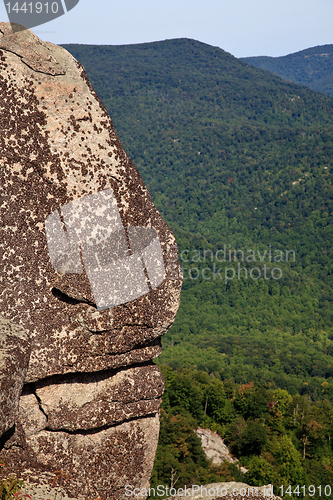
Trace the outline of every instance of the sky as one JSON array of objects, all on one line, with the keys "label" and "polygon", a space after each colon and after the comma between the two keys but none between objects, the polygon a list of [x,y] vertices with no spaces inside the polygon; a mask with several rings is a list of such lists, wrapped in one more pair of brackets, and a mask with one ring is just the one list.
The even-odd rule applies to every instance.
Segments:
[{"label": "sky", "polygon": [[[274,56],[285,55],[318,45],[333,44],[333,0],[162,0],[80,0],[77,6],[61,17],[32,29],[42,40],[58,44],[71,43],[109,45],[132,44],[178,38],[191,38],[223,49],[237,57],[257,56],[261,55]],[[4,4],[10,0],[5,0],[0,5],[0,21],[9,21]]]}]

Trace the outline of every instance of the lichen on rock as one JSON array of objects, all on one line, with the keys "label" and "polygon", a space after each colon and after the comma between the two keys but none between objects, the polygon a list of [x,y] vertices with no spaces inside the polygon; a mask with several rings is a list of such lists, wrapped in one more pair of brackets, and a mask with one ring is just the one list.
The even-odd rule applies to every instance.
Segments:
[{"label": "lichen on rock", "polygon": [[[1,338],[5,343],[0,352],[0,398],[5,402],[0,410],[1,458],[9,469],[24,476],[29,470],[38,488],[38,478],[62,469],[70,476],[63,490],[70,497],[125,498],[123,488],[129,482],[140,487],[148,485],[158,437],[158,411],[164,386],[160,370],[151,362],[161,351],[161,337],[173,323],[179,304],[182,281],[175,238],[154,205],[140,175],[124,150],[115,131],[110,117],[91,86],[81,65],[63,48],[41,40],[29,30],[12,32],[9,23],[0,23],[0,172],[1,180],[0,209],[1,231],[0,246],[2,250],[0,290]],[[7,368],[3,361],[7,351],[12,367],[12,390],[3,381]]]}]

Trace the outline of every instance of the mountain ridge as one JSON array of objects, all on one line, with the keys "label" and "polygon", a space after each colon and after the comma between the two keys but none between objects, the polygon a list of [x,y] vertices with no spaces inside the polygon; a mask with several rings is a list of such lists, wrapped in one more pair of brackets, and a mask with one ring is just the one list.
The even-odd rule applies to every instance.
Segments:
[{"label": "mountain ridge", "polygon": [[[192,366],[210,372],[223,379],[233,378],[237,383],[245,383],[259,376],[263,383],[273,383],[292,392],[307,392],[315,398],[322,397],[322,382],[327,381],[326,394],[333,399],[333,355],[332,230],[333,114],[332,98],[299,85],[283,81],[280,77],[252,66],[215,47],[188,39],[182,39],[127,46],[64,46],[85,66],[89,79],[109,112],[124,147],[143,177],[155,204],[176,235],[181,252],[213,251],[214,261],[192,260],[194,253],[181,262],[186,273],[180,310],[173,327],[164,338],[161,360],[173,367]],[[250,264],[240,252],[234,262],[218,262],[215,254],[225,246],[229,250],[264,252],[270,250],[295,250],[295,261],[281,262],[281,279],[264,279],[262,266],[271,264],[267,261]],[[224,279],[228,267],[234,267],[235,279]],[[260,266],[262,276],[257,281],[250,272]],[[238,279],[237,264],[248,271]]]},{"label": "mountain ridge", "polygon": [[306,86],[312,89],[333,97],[333,44],[327,44],[325,45],[313,47],[280,57],[260,56],[240,58],[243,61],[254,66],[271,72],[288,81]]}]

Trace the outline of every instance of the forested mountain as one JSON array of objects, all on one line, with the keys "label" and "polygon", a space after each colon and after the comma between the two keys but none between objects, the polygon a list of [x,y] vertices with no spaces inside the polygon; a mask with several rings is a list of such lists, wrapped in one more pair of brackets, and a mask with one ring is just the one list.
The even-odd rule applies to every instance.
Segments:
[{"label": "forested mountain", "polygon": [[256,67],[270,71],[288,81],[300,84],[333,97],[333,45],[323,45],[303,50],[286,56],[278,57],[273,57],[263,56],[242,58],[242,60]]},{"label": "forested mountain", "polygon": [[[237,480],[255,486],[273,484],[275,494],[281,497],[314,499],[318,500],[332,498],[333,471],[332,424],[333,414],[333,407],[327,400],[319,401],[311,404],[307,395],[290,395],[287,391],[270,387],[266,388],[258,384],[249,383],[238,386],[231,381],[222,381],[203,372],[185,369],[174,371],[166,366],[161,366],[166,382],[166,387],[162,405],[160,436],[151,483],[155,489],[158,484],[167,485],[179,478],[176,488],[185,485]],[[244,475],[235,464],[225,463],[214,467],[207,462],[197,436],[194,431],[198,426],[210,428],[223,436],[231,451],[248,470]],[[157,499],[159,495],[151,495]]]},{"label": "forested mountain", "polygon": [[161,361],[174,368],[187,366],[215,374],[216,378],[242,384],[259,381],[265,386],[287,389],[291,394],[309,394],[314,401],[326,397],[333,401],[333,293],[332,286],[333,258],[332,192],[333,142],[333,99],[295,84],[284,82],[280,78],[237,59],[220,49],[190,39],[180,39],[136,45],[115,46],[64,45],[85,67],[89,78],[110,114],[123,145],[142,175],[156,205],[175,233],[180,249],[185,278],[180,309],[173,327],[164,339]]}]

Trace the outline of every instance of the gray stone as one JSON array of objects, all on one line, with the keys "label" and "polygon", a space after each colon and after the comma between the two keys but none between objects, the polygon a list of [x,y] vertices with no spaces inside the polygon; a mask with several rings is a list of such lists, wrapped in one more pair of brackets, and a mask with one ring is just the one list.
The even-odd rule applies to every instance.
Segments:
[{"label": "gray stone", "polygon": [[[215,500],[219,499],[231,500],[240,499],[249,500],[255,498],[263,500],[281,500],[279,496],[274,495],[274,489],[271,484],[263,486],[250,486],[246,483],[234,482],[223,482],[219,483],[213,483],[205,485],[195,485],[187,487],[189,492],[188,497],[197,500]],[[167,498],[166,500],[181,500],[184,496],[183,492],[178,492],[180,493]]]},{"label": "gray stone", "polygon": [[238,462],[231,454],[227,446],[219,435],[215,433],[209,429],[198,428],[195,432],[199,437],[207,459],[211,462],[212,465],[221,465],[225,461],[232,463]]},{"label": "gray stone", "polygon": [[19,405],[19,416],[18,421],[22,423],[23,430],[28,438],[29,437],[37,433],[46,428],[47,424],[47,418],[45,414],[41,409],[36,396],[25,389],[20,398]]},{"label": "gray stone", "polygon": [[[224,461],[237,464],[238,460],[232,456],[227,446],[221,436],[214,432],[209,429],[198,428],[195,432],[201,440],[201,444],[206,456],[207,460],[209,460],[212,465],[217,466],[221,465]],[[241,472],[245,473],[249,470],[244,467],[238,466]]]},{"label": "gray stone", "polygon": [[13,324],[8,320],[0,316],[0,438],[7,431],[13,427],[18,416],[19,402],[28,367],[28,363],[30,354],[30,346],[28,332],[19,326]]},{"label": "gray stone", "polygon": [[[0,23],[0,99],[1,103],[0,170],[3,198],[0,205],[1,235],[0,244],[6,257],[0,261],[1,276],[7,276],[0,284],[0,309],[8,318],[27,329],[34,342],[26,382],[30,382],[56,374],[99,371],[145,361],[157,356],[160,351],[160,338],[173,322],[180,300],[181,277],[174,236],[154,206],[142,179],[123,149],[115,132],[110,118],[88,81],[83,68],[69,53],[60,47],[41,41],[28,30],[12,34],[9,24]],[[77,207],[76,215],[84,217],[85,200],[100,198],[106,193],[112,193],[112,205],[117,211],[118,223],[112,222],[114,229],[123,228],[129,243],[129,228],[142,228],[147,231],[155,230],[163,259],[164,280],[157,287],[160,275],[149,271],[150,264],[158,261],[158,248],[150,250],[156,257],[145,258],[145,249],[137,246],[153,282],[137,298],[101,311],[93,293],[94,286],[98,295],[104,281],[97,281],[88,261],[87,272],[59,272],[61,268],[54,268],[56,245],[48,244],[45,224],[52,213],[61,215],[66,226],[70,245],[79,244],[83,253],[85,243],[90,244],[94,230],[98,232],[96,237],[103,238],[103,219],[100,224],[97,213],[103,206],[97,201],[95,219],[91,221],[92,226],[75,226],[73,216],[65,207]],[[120,259],[119,266],[125,266],[117,279],[126,281],[126,262]],[[76,256],[68,251],[66,255],[69,260]],[[56,61],[61,69],[51,71],[50,66],[58,68]]]},{"label": "gray stone", "polygon": [[172,326],[179,304],[182,279],[175,238],[155,207],[139,174],[121,145],[110,118],[87,79],[84,69],[65,49],[41,40],[29,30],[12,32],[9,23],[0,23],[0,180],[2,189],[0,199],[0,277],[0,312],[13,330],[25,331],[32,351],[28,359],[28,341],[11,335],[4,348],[7,360],[0,365],[1,431],[12,429],[0,446],[0,459],[6,463],[7,470],[28,479],[32,491],[47,491],[46,476],[61,470],[71,478],[61,486],[65,497],[114,499],[123,498],[125,484],[132,484],[139,488],[148,486],[157,444],[159,425],[158,413],[164,386],[160,370],[150,361],[161,353],[161,336]]},{"label": "gray stone", "polygon": [[[53,481],[55,486],[59,486],[60,478],[56,480],[56,471],[62,471],[63,475],[62,487],[65,494],[73,498],[102,498],[126,500],[125,488],[127,484],[137,488],[149,488],[149,480],[153,464],[158,439],[159,417],[155,415],[94,432],[67,433],[62,431],[56,432],[42,431],[28,438],[29,447],[37,458],[39,463],[44,465],[44,472],[31,466],[27,472],[22,474],[22,479],[27,479],[30,485],[23,491],[31,495],[36,489],[36,485],[52,494],[49,498],[54,498],[56,491],[51,488]],[[54,474],[44,474],[49,471]],[[107,473],[100,473],[105,469]]]},{"label": "gray stone", "polygon": [[47,428],[51,430],[65,429],[69,431],[84,430],[99,428],[136,417],[152,414],[158,411],[164,388],[164,381],[158,366],[151,365],[140,367],[130,368],[118,371],[114,374],[107,372],[88,374],[83,374],[72,376],[52,382],[48,381],[36,384],[36,394],[38,398],[40,407],[47,417]]}]

